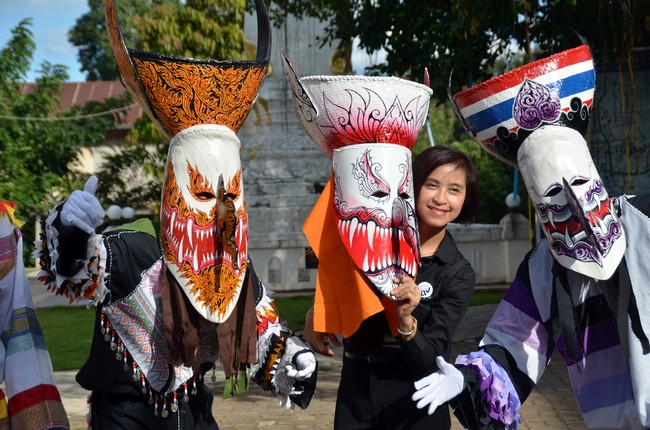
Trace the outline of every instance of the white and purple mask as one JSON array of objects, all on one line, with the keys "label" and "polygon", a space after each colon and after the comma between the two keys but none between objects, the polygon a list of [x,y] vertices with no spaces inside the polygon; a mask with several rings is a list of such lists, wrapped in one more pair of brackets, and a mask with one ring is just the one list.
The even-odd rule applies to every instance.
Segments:
[{"label": "white and purple mask", "polygon": [[595,167],[586,143],[581,134],[571,128],[548,125],[538,129],[525,140],[518,152],[518,163],[523,177],[551,251],[558,263],[571,270],[598,279],[607,279],[613,275],[625,252],[626,241],[623,229],[602,180]]},{"label": "white and purple mask", "polygon": [[564,267],[593,278],[604,279],[611,277],[621,260],[626,244],[624,232],[589,152],[584,138],[590,117],[595,87],[595,74],[592,54],[586,44],[525,65],[456,94],[450,99],[457,115],[470,133],[481,146],[497,158],[520,169],[554,257]]}]

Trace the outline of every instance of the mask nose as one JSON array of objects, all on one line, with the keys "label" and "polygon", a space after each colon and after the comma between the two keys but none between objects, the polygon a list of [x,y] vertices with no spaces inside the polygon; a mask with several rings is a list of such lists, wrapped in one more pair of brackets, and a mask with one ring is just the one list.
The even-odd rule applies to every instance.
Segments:
[{"label": "mask nose", "polygon": [[398,197],[393,201],[392,208],[392,212],[393,228],[395,232],[393,243],[397,243],[397,247],[399,248],[399,231],[401,231],[405,241],[414,251],[418,264],[420,261],[419,239],[417,227],[417,220],[414,209],[407,200],[399,197]]},{"label": "mask nose", "polygon": [[601,253],[604,252],[603,248],[594,231],[594,226],[585,212],[579,199],[576,195],[566,179],[564,177],[563,180],[564,192],[572,215],[578,219],[583,229],[587,236],[587,240],[594,248],[599,250]]},{"label": "mask nose", "polygon": [[220,176],[218,187],[217,206],[217,221],[216,226],[218,230],[218,236],[223,246],[224,251],[230,253],[234,268],[239,269],[238,248],[236,238],[237,216],[234,201],[226,192],[223,177]]}]

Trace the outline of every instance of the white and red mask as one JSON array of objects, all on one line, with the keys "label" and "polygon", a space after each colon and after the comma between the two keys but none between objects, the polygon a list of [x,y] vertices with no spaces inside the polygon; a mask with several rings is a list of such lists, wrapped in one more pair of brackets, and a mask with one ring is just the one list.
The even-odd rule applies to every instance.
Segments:
[{"label": "white and red mask", "polygon": [[613,275],[625,252],[626,241],[623,229],[602,180],[595,167],[585,140],[580,133],[568,127],[548,125],[535,130],[523,143],[518,152],[518,163],[530,197],[534,203],[537,214],[551,251],[558,263],[571,270],[598,279],[607,279]]},{"label": "white and red mask", "polygon": [[419,248],[419,238],[415,213],[411,161],[411,151],[401,146],[390,144],[360,144],[337,149],[333,151],[334,182],[334,211],[338,220],[337,225],[341,239],[355,264],[373,284],[377,289],[387,296],[394,287],[393,278],[402,276],[415,277],[420,263]]},{"label": "white and red mask", "polygon": [[228,127],[217,125],[200,125],[183,130],[172,139],[169,150],[160,212],[161,226],[161,238],[165,263],[183,289],[198,312],[207,319],[216,322],[223,322],[230,314],[240,294],[247,268],[247,255],[248,221],[243,189],[239,139]]},{"label": "white and red mask", "polygon": [[[411,150],[426,119],[432,90],[426,72],[423,84],[392,77],[342,76],[310,76],[299,78],[286,54],[283,51],[284,71],[292,91],[292,99],[301,124],[310,138],[332,158],[334,190],[333,210],[338,220],[338,230],[344,245],[356,266],[379,292],[392,299],[390,292],[394,289],[393,278],[404,276],[415,277],[420,264],[419,251],[419,236],[416,223],[411,166]],[[317,258],[332,258],[320,254]]]}]

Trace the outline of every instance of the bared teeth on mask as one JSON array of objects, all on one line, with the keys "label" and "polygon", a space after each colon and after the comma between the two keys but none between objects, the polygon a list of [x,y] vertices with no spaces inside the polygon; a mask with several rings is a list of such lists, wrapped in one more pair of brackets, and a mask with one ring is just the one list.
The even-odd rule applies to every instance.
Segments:
[{"label": "bared teeth on mask", "polygon": [[192,263],[194,271],[197,272],[199,271],[200,265],[199,267],[198,251],[199,250],[195,249],[192,257]]},{"label": "bared teeth on mask", "polygon": [[355,232],[358,226],[358,221],[355,217],[351,220],[349,233],[348,238],[349,236],[349,244],[351,248],[353,245],[353,239],[355,235]]},{"label": "bared teeth on mask", "polygon": [[554,230],[556,229],[555,221],[554,216],[555,218],[555,213],[551,211],[549,214],[548,219],[548,221]]},{"label": "bared teeth on mask", "polygon": [[188,220],[187,225],[187,234],[189,241],[190,248],[194,246],[193,243],[194,234],[193,229],[193,218],[190,217]]},{"label": "bared teeth on mask", "polygon": [[609,231],[609,227],[604,218],[597,218],[598,227],[603,234],[606,235]]},{"label": "bared teeth on mask", "polygon": [[169,222],[169,227],[170,233],[173,229],[176,216],[176,211],[172,211],[171,215],[170,224]]},{"label": "bared teeth on mask", "polygon": [[180,265],[183,261],[183,242],[184,238],[182,236],[178,245],[177,250],[177,260]]},{"label": "bared teeth on mask", "polygon": [[572,248],[574,244],[570,234],[569,235],[568,228],[565,229],[564,238],[564,242],[570,247],[568,248]]},{"label": "bared teeth on mask", "polygon": [[376,225],[374,221],[370,220],[367,225],[368,238],[368,242],[370,249],[374,251],[373,243],[374,241],[375,229]]}]

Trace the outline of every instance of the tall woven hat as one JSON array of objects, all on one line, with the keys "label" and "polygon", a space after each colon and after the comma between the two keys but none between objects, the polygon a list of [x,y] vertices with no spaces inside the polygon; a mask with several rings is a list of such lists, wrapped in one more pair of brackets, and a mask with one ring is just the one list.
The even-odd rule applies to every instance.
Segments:
[{"label": "tall woven hat", "polygon": [[403,146],[411,150],[425,122],[432,91],[429,85],[429,75],[425,72],[424,85],[396,77],[374,77],[350,75],[319,75],[299,77],[286,53],[282,51],[284,70],[292,92],[292,100],[301,124],[307,133],[327,154],[331,158],[334,150],[350,145],[372,143],[385,143]]},{"label": "tall woven hat", "polygon": [[271,43],[270,23],[263,0],[255,0],[257,13],[258,33],[257,55],[255,60],[244,60],[240,61],[184,58],[126,48],[120,27],[114,0],[106,0],[106,15],[109,39],[122,81],[138,100],[152,120],[171,138],[181,131],[194,125],[207,124],[225,125],[236,133],[244,122],[256,99],[270,61]]}]

